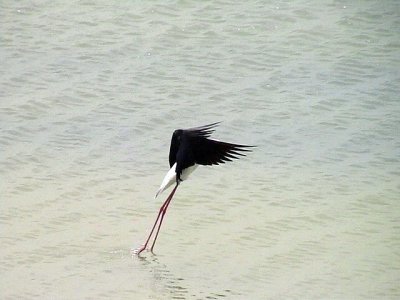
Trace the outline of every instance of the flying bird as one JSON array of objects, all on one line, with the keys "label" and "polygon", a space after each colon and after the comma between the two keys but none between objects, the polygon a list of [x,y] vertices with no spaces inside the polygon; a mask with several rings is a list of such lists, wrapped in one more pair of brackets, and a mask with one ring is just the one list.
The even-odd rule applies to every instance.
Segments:
[{"label": "flying bird", "polygon": [[147,239],[144,245],[132,252],[137,255],[146,249],[156,227],[158,223],[157,231],[154,238],[153,243],[150,249],[153,253],[154,246],[160,230],[167,209],[180,183],[188,178],[189,174],[193,172],[198,165],[215,165],[222,164],[233,159],[237,159],[241,156],[245,156],[244,152],[248,152],[252,146],[229,143],[211,139],[209,138],[215,130],[214,128],[221,122],[217,122],[211,124],[193,128],[185,129],[178,129],[174,131],[171,140],[169,156],[169,161],[170,169],[163,180],[157,193],[156,197],[173,184],[175,184],[174,188],[160,208],[157,218]]}]

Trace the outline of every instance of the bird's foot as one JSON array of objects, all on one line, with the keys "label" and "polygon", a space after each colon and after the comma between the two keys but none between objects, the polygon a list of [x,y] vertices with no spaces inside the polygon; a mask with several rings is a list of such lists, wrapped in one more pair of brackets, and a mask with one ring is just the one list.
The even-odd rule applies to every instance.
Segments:
[{"label": "bird's foot", "polygon": [[146,245],[141,245],[143,246],[133,249],[132,247],[131,251],[131,255],[133,256],[136,255],[134,256],[139,256],[141,253],[142,252],[145,250],[146,250]]}]

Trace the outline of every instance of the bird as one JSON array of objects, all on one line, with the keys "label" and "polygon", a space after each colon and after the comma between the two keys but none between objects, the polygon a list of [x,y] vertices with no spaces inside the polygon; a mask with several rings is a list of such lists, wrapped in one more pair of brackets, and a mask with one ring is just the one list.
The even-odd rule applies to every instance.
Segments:
[{"label": "bird", "polygon": [[171,192],[160,208],[156,220],[146,241],[142,246],[132,251],[136,255],[140,255],[147,247],[157,225],[158,227],[150,250],[152,253],[165,215],[169,205],[179,185],[188,178],[189,175],[196,169],[198,165],[203,165],[207,166],[223,164],[234,159],[237,159],[249,152],[253,146],[229,143],[209,138],[215,129],[221,122],[216,122],[207,125],[185,129],[178,129],[173,132],[171,140],[169,155],[169,163],[170,169],[165,176],[155,197],[158,196],[169,187],[174,184],[175,185]]}]

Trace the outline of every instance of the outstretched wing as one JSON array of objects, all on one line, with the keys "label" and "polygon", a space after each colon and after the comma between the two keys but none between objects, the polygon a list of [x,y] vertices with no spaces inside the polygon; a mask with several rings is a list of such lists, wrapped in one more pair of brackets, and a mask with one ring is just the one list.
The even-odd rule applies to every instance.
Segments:
[{"label": "outstretched wing", "polygon": [[203,137],[205,138],[210,136],[215,130],[214,128],[221,122],[212,123],[207,125],[186,129],[179,129],[175,130],[172,136],[171,140],[169,156],[169,164],[171,168],[177,161],[177,157],[182,141],[183,137]]},{"label": "outstretched wing", "polygon": [[175,130],[172,137],[169,158],[170,167],[177,163],[176,169],[177,179],[179,180],[183,170],[195,164],[206,165],[216,165],[231,161],[245,155],[244,153],[250,151],[253,146],[235,144],[214,140],[208,138],[214,131],[219,122],[207,125],[183,130],[181,129]]},{"label": "outstretched wing", "polygon": [[244,152],[248,152],[252,150],[248,149],[254,146],[243,145],[228,143],[224,142],[205,138],[200,138],[198,139],[194,139],[190,142],[192,142],[193,155],[196,163],[203,165],[217,165],[223,163],[227,161],[232,161],[232,159],[237,159],[241,156],[245,156]]}]

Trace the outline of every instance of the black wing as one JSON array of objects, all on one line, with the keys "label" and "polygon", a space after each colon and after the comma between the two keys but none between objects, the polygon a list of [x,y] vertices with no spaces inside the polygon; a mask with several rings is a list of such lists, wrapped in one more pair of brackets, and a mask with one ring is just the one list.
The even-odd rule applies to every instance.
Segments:
[{"label": "black wing", "polygon": [[215,123],[214,123],[198,127],[190,128],[185,130],[181,129],[175,130],[172,136],[171,141],[169,156],[169,164],[171,168],[174,165],[177,160],[177,155],[182,141],[182,137],[184,136],[201,137],[209,137],[215,129],[214,128],[221,122],[217,122]]},{"label": "black wing", "polygon": [[252,146],[243,145],[228,143],[224,142],[205,138],[200,138],[192,141],[192,146],[194,159],[197,164],[206,165],[217,165],[223,163],[227,161],[232,161],[232,159],[237,159],[241,156],[245,156],[244,152],[252,151],[248,148],[254,147]]},{"label": "black wing", "polygon": [[207,125],[183,130],[181,129],[175,130],[172,136],[169,157],[170,168],[177,162],[176,172],[177,174],[177,180],[179,180],[183,170],[195,164],[208,165],[217,165],[233,159],[237,159],[241,156],[245,156],[244,152],[248,152],[252,146],[228,143],[220,141],[209,139],[208,138],[212,133],[219,122]]}]

